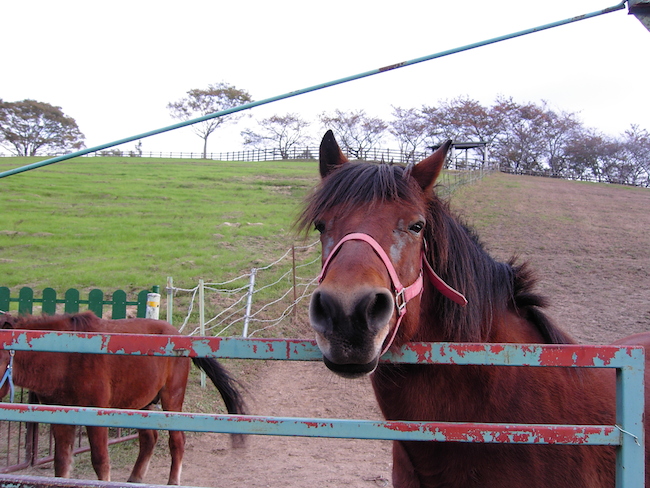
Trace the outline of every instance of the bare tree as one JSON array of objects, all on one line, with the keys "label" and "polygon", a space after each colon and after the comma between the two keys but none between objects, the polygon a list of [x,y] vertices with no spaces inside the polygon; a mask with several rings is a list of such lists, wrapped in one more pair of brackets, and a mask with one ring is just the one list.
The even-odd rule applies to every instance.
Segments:
[{"label": "bare tree", "polygon": [[609,137],[594,130],[584,130],[577,134],[568,142],[566,150],[568,169],[576,179],[584,176],[588,176],[598,181],[611,181],[615,172],[613,169],[618,165],[621,148],[619,143],[616,139]]},{"label": "bare tree", "polygon": [[437,141],[449,139],[466,142],[482,142],[493,143],[502,128],[499,122],[498,114],[491,109],[483,106],[477,101],[466,97],[458,97],[450,100],[440,101],[436,107],[423,106],[422,112],[427,117],[429,125],[434,130],[428,130]]},{"label": "bare tree", "polygon": [[[173,118],[185,121],[236,107],[252,101],[250,94],[246,91],[222,82],[213,85],[209,85],[207,89],[193,89],[188,91],[186,97],[175,102],[171,102],[167,106]],[[210,135],[218,128],[241,117],[238,113],[210,119],[192,125],[195,132],[203,141],[203,159],[207,158],[207,142]]]},{"label": "bare tree", "polygon": [[393,119],[390,123],[389,131],[397,140],[405,162],[416,162],[415,154],[419,150],[423,149],[424,143],[427,137],[427,119],[421,111],[415,108],[405,109],[398,107],[393,107]]},{"label": "bare tree", "polygon": [[626,160],[633,170],[634,181],[630,184],[641,184],[647,187],[650,187],[650,132],[645,129],[641,129],[638,125],[632,124],[629,129],[624,132],[623,137],[622,145]]},{"label": "bare tree", "polygon": [[320,116],[321,123],[327,128],[331,129],[337,133],[337,138],[345,150],[356,159],[364,159],[369,151],[377,146],[384,134],[387,128],[387,124],[381,119],[367,116],[364,110],[344,112],[337,109],[333,114],[322,113]]},{"label": "bare tree", "polygon": [[277,148],[284,159],[289,159],[291,149],[300,146],[307,146],[311,141],[311,137],[305,131],[311,124],[294,113],[289,113],[285,115],[275,115],[257,122],[261,130],[257,132],[250,129],[246,129],[240,133],[244,139],[244,144],[259,148],[265,148],[271,146]]},{"label": "bare tree", "polygon": [[545,113],[540,107],[532,103],[520,105],[509,98],[498,98],[494,108],[495,113],[499,117],[501,129],[498,136],[495,140],[495,147],[492,153],[495,155],[501,167],[516,170],[533,171],[542,169],[546,150],[544,136],[541,125]]},{"label": "bare tree", "polygon": [[558,176],[563,176],[567,169],[567,156],[566,152],[568,143],[583,130],[582,124],[578,119],[575,113],[564,112],[564,111],[557,112],[549,108],[546,102],[543,100],[542,105],[543,114],[540,121],[540,127],[542,131],[546,147],[546,164],[550,169],[552,174]]}]

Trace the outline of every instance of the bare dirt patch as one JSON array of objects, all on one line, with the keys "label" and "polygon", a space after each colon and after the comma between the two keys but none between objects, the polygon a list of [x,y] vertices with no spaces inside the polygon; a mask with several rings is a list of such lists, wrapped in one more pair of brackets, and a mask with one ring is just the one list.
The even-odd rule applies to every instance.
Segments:
[{"label": "bare dirt patch", "polygon": [[650,190],[614,185],[606,185],[530,177],[518,177],[498,174],[488,178],[476,187],[463,189],[454,199],[469,223],[475,227],[494,257],[507,260],[513,253],[530,262],[537,271],[540,291],[550,298],[551,304],[548,313],[581,343],[609,343],[621,337],[650,329]]},{"label": "bare dirt patch", "polygon": [[[457,193],[451,202],[477,230],[494,256],[504,260],[515,254],[532,263],[539,273],[541,291],[551,298],[550,315],[582,343],[607,343],[626,335],[650,329],[650,190],[496,174]],[[247,449],[232,450],[227,436],[216,434],[189,434],[182,479],[185,485],[212,487],[360,487],[389,486],[391,466],[390,443],[385,441],[311,439],[262,436],[250,436]],[[347,381],[334,376],[320,363],[268,362],[245,378],[252,396],[250,404],[252,414],[291,417],[381,419],[368,380]],[[147,482],[165,484],[169,467],[166,446],[159,445]],[[124,480],[128,475],[129,468],[114,467],[113,480]]]}]

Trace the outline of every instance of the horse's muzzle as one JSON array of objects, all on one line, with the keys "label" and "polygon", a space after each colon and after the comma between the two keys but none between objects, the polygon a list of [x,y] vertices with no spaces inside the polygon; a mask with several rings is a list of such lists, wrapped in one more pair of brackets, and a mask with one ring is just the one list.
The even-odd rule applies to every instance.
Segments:
[{"label": "horse's muzzle", "polygon": [[361,290],[330,290],[321,286],[312,297],[310,307],[310,322],[317,335],[317,342],[324,356],[325,363],[333,372],[346,377],[358,377],[372,372],[377,365],[384,341],[390,330],[390,324],[394,308],[394,300],[390,291],[384,288],[366,287]]}]

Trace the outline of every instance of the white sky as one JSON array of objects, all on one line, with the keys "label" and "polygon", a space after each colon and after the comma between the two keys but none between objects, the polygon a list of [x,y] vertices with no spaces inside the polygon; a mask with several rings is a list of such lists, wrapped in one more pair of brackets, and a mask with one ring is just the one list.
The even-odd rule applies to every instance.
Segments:
[{"label": "white sky", "polygon": [[[0,98],[10,102],[30,98],[56,105],[76,120],[90,147],[173,124],[166,103],[182,98],[187,90],[223,81],[248,91],[258,100],[490,38],[616,5],[616,0],[546,0],[539,2],[468,0],[457,1],[423,0],[336,0],[313,2],[304,0],[162,1],[3,0],[0,4],[0,45],[4,47],[0,74]],[[231,151],[241,148],[241,130],[270,115],[295,112],[315,122],[314,133],[321,134],[316,115],[325,111],[362,109],[371,115],[390,119],[391,106],[416,107],[463,95],[489,106],[500,93],[521,103],[547,101],[556,109],[579,113],[584,124],[616,136],[635,123],[650,131],[650,98],[647,93],[650,76],[650,33],[625,9],[618,12],[359,80],[250,110],[249,116],[231,129],[217,131],[210,139],[208,151]],[[144,151],[200,151],[203,143],[188,127],[142,140]]]}]

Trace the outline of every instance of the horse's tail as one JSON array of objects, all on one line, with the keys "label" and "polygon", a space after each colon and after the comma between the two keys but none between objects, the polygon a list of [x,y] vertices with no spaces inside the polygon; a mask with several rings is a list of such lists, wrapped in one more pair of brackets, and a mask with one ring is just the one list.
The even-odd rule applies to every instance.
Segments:
[{"label": "horse's tail", "polygon": [[223,366],[214,359],[210,358],[192,358],[193,364],[206,373],[220,393],[224,401],[228,413],[233,414],[246,414],[245,407],[245,403],[241,395],[236,386],[237,382],[228,372]]},{"label": "horse's tail", "polygon": [[[219,392],[225,404],[227,410],[229,414],[237,414],[244,415],[247,413],[245,403],[241,394],[237,388],[238,383],[219,362],[212,358],[195,358],[191,358],[195,366],[205,372]],[[243,434],[232,434],[232,443],[233,447],[243,447],[245,442]]]}]

